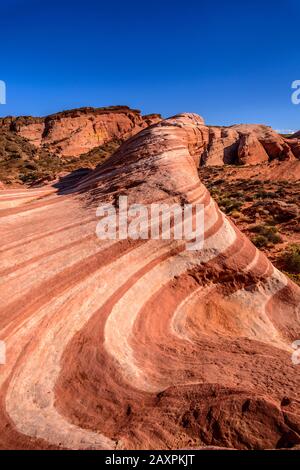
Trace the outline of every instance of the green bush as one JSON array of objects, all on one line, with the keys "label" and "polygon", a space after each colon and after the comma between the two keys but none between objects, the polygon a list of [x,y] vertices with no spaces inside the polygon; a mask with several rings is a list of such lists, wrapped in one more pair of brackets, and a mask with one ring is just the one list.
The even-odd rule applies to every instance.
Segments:
[{"label": "green bush", "polygon": [[282,256],[282,260],[284,267],[284,271],[285,269],[288,273],[299,274],[300,274],[300,245],[294,244],[288,247],[285,251]]},{"label": "green bush", "polygon": [[236,219],[240,219],[243,218],[243,214],[235,209],[230,213],[232,214],[230,214],[232,218]]},{"label": "green bush", "polygon": [[252,241],[255,246],[259,248],[268,246],[269,242],[267,238],[263,235],[257,235],[257,236],[252,238]]},{"label": "green bush", "polygon": [[221,210],[223,210],[226,214],[230,214],[235,210],[239,211],[239,210],[243,205],[243,201],[238,200],[230,198],[225,198],[227,197],[223,198],[220,198],[219,203]]},{"label": "green bush", "polygon": [[257,246],[259,247],[266,246],[270,244],[276,244],[281,242],[282,241],[281,237],[278,232],[276,226],[267,225],[263,224],[265,225],[258,225],[252,228],[251,231],[252,231],[258,234],[258,235],[252,238],[253,243]]},{"label": "green bush", "polygon": [[272,198],[272,199],[277,197],[277,194],[274,192],[268,191],[270,192],[263,190],[259,190],[256,194],[255,192],[254,198],[261,199],[263,199]]}]

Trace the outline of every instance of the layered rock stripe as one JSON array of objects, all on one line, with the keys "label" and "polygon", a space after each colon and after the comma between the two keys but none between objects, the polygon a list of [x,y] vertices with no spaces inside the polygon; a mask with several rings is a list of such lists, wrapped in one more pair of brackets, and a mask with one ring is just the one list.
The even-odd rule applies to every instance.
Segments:
[{"label": "layered rock stripe", "polygon": [[[300,443],[299,369],[291,361],[292,342],[300,337],[299,309],[300,289],[277,270],[267,260],[219,209],[199,179],[197,169],[206,144],[207,127],[198,115],[182,114],[148,127],[124,143],[110,159],[74,186],[58,190],[50,186],[33,190],[2,190],[0,196],[1,268],[0,337],[6,344],[6,364],[0,366],[1,401],[0,416],[0,446],[4,449],[155,449],[199,448],[210,446],[244,449],[294,447]],[[187,251],[184,240],[99,240],[96,235],[96,209],[100,203],[116,203],[119,195],[128,195],[128,203],[199,203],[205,206],[205,240],[200,251]]]}]

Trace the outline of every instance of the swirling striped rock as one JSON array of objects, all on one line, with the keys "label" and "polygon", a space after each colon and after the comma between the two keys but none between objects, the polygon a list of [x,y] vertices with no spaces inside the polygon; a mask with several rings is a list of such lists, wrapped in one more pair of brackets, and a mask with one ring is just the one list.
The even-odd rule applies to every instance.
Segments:
[{"label": "swirling striped rock", "polygon": [[[0,337],[6,344],[6,363],[0,366],[0,448],[81,449],[200,448],[204,446],[239,448],[260,448],[293,447],[300,443],[299,366],[293,364],[291,343],[300,337],[299,307],[300,289],[278,271],[223,214],[198,178],[197,168],[208,131],[199,115],[182,114],[146,129],[128,141],[103,165],[71,187],[56,188],[48,187],[32,190],[2,190],[0,196],[1,268]],[[98,240],[95,231],[97,222],[96,209],[100,202],[115,203],[119,195],[128,195],[129,203],[200,203],[205,205],[205,242],[200,251],[187,251],[182,240]]]}]

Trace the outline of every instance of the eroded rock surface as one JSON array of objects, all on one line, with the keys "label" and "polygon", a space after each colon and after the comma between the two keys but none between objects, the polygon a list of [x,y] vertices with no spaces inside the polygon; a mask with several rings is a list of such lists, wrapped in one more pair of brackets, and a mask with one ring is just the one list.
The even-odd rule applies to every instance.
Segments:
[{"label": "eroded rock surface", "polygon": [[53,153],[66,157],[81,155],[114,139],[120,139],[125,140],[149,125],[158,122],[161,118],[159,114],[148,115],[143,117],[139,111],[131,109],[125,106],[114,106],[106,108],[81,108],[58,113],[41,118],[30,117],[4,118],[0,120],[0,128],[6,128],[20,136],[27,139],[30,143],[37,147],[42,147]]},{"label": "eroded rock surface", "polygon": [[[1,272],[0,337],[7,345],[7,363],[0,366],[0,448],[137,449],[196,448],[206,446],[252,449],[297,447],[300,441],[299,366],[293,364],[291,342],[300,337],[299,309],[300,289],[270,264],[267,259],[234,225],[219,209],[198,176],[198,161],[205,148],[206,127],[196,114],[182,114],[146,129],[128,141],[102,166],[80,179],[76,185],[59,188],[48,187],[32,190],[3,190],[0,195]],[[199,203],[205,206],[205,242],[200,251],[187,251],[184,240],[99,240],[95,233],[97,221],[96,210],[100,203],[115,203],[119,195],[128,195],[128,203]]]},{"label": "eroded rock surface", "polygon": [[210,127],[208,136],[207,147],[202,157],[201,164],[205,166],[215,166],[227,164],[245,164],[254,165],[275,160],[278,161],[292,161],[300,157],[300,139],[296,138],[291,139],[285,138],[277,133],[270,127],[264,125],[244,124],[240,124],[227,127]]}]

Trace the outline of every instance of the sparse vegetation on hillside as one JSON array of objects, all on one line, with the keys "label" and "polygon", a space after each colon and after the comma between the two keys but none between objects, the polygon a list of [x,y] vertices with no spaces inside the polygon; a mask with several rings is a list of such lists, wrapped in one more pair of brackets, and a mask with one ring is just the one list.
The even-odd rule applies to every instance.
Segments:
[{"label": "sparse vegetation on hillside", "polygon": [[279,260],[281,269],[295,282],[300,285],[300,244],[289,244],[283,252]]},{"label": "sparse vegetation on hillside", "polygon": [[251,238],[252,242],[258,247],[260,248],[264,246],[268,246],[270,244],[275,244],[279,243],[283,240],[282,239],[279,234],[278,231],[277,227],[273,225],[261,224],[263,225],[257,225],[251,228],[251,231],[257,234],[256,236],[252,237]]},{"label": "sparse vegetation on hillside", "polygon": [[230,167],[202,167],[199,171],[201,179],[221,208],[252,241],[258,248],[265,252],[272,262],[295,282],[300,283],[299,265],[300,253],[300,181],[276,180],[274,181],[270,179],[262,181],[254,177],[246,179],[230,178]]},{"label": "sparse vegetation on hillside", "polygon": [[115,152],[121,143],[121,140],[116,139],[92,150],[89,152],[78,157],[63,158],[44,149],[38,149],[31,144],[27,139],[21,137],[10,131],[5,131],[0,133],[0,181],[7,185],[14,185],[23,184],[30,185],[38,183],[46,183],[54,180],[62,172],[70,172],[83,167],[88,168],[93,168],[104,161]]}]

